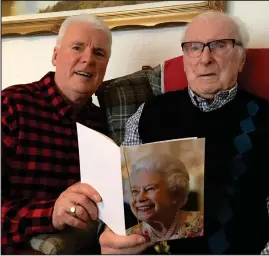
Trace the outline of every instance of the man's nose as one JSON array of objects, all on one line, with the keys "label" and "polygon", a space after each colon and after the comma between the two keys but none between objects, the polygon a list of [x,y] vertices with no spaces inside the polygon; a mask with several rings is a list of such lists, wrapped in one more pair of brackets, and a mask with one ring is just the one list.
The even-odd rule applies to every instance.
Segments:
[{"label": "man's nose", "polygon": [[201,54],[200,58],[200,62],[206,65],[206,64],[210,64],[212,61],[212,52],[211,52],[209,47],[207,46],[205,46]]},{"label": "man's nose", "polygon": [[95,57],[93,51],[92,53],[92,49],[88,48],[86,48],[83,53],[82,60],[82,62],[87,63],[89,65],[93,63],[94,63],[95,59],[94,59]]}]

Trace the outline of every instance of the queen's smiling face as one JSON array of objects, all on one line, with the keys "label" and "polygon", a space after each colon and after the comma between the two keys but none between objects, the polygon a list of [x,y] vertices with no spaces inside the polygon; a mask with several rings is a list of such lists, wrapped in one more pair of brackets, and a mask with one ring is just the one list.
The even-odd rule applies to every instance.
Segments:
[{"label": "queen's smiling face", "polygon": [[142,170],[137,173],[131,175],[132,192],[132,196],[130,204],[133,214],[141,221],[162,220],[167,213],[171,208],[172,200],[167,182],[166,175],[161,174],[156,172]]}]

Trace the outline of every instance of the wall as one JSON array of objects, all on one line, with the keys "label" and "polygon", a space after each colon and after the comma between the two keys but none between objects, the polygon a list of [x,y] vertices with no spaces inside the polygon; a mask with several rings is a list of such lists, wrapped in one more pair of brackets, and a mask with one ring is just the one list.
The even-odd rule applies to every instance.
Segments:
[{"label": "wall", "polygon": [[[155,28],[121,31],[116,31],[112,32],[113,38],[112,55],[109,63],[105,80],[128,74],[137,71],[144,65],[157,65],[165,60],[181,54],[180,44],[180,40],[184,30],[184,26],[179,27]],[[10,85],[18,83],[26,83],[40,79],[48,70],[55,70],[51,64],[51,57],[56,37],[55,35],[43,36],[8,38],[2,39],[2,89]],[[249,2],[245,1],[229,1],[227,8],[227,12],[240,18],[249,28],[251,39],[249,47],[258,48],[262,47],[269,48],[269,19],[268,15],[269,7],[269,2],[265,1],[253,1]]]}]

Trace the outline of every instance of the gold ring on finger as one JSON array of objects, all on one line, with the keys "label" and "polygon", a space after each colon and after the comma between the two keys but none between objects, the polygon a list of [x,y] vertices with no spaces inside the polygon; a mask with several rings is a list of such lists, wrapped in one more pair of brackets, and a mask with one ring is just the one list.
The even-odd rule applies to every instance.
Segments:
[{"label": "gold ring on finger", "polygon": [[71,206],[73,207],[70,207],[69,211],[72,215],[77,216],[76,211],[76,206]]}]

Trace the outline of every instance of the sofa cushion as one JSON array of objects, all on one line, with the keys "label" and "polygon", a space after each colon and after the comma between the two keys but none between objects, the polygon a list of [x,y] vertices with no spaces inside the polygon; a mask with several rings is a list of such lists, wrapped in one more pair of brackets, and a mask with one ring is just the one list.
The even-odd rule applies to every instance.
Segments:
[{"label": "sofa cushion", "polygon": [[243,71],[239,73],[238,84],[247,91],[267,100],[269,100],[269,48],[265,49],[247,49],[247,56]]},{"label": "sofa cushion", "polygon": [[[269,67],[269,48],[267,49],[248,49],[246,61],[243,71],[239,73],[238,82],[239,87],[264,99],[269,100],[269,77],[268,73]],[[164,88],[165,92],[183,89],[188,85],[186,76],[184,72],[183,62],[183,58],[184,57],[181,56],[165,61],[164,66]]]},{"label": "sofa cushion", "polygon": [[184,89],[188,84],[185,72],[184,71],[183,60],[183,56],[179,56],[168,60],[164,62],[163,69],[164,78],[163,76],[164,88],[164,92],[166,92]]},{"label": "sofa cushion", "polygon": [[156,95],[161,94],[161,88],[160,77],[155,75],[160,71],[155,70],[142,70],[129,75],[114,79],[106,81],[103,83],[96,93],[99,102],[100,108],[105,109],[108,125],[108,136],[111,138],[119,145],[121,144],[124,138],[124,134],[125,124],[128,119],[134,114],[139,106],[147,100]]},{"label": "sofa cushion", "polygon": [[75,254],[84,251],[88,254],[94,254],[99,253],[98,250],[97,235],[97,230],[98,222],[92,222],[88,229],[83,230],[70,227],[66,230],[60,232],[44,234],[36,235],[30,239],[30,244],[31,248],[44,254]]}]

